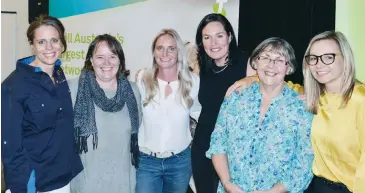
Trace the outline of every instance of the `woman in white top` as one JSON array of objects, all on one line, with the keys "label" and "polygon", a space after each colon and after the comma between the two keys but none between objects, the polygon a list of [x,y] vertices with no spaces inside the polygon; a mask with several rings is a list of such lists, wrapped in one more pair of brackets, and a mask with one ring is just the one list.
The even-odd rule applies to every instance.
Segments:
[{"label": "woman in white top", "polygon": [[191,72],[189,70],[184,47],[180,37],[176,31],[172,29],[163,29],[155,38],[152,45],[153,63],[152,67],[139,73],[137,79],[137,85],[141,94],[143,119],[138,136],[139,139],[140,159],[139,167],[137,171],[137,178],[136,193],[186,193],[188,187],[191,174],[191,155],[189,145],[192,140],[189,127],[190,122],[189,115],[197,120],[202,109],[197,97],[199,88],[199,77]]}]

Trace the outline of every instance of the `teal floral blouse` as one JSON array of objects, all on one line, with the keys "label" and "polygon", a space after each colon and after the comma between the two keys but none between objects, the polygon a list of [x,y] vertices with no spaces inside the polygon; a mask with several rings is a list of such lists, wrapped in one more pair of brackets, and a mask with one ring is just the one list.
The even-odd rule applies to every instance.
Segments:
[{"label": "teal floral blouse", "polygon": [[[280,95],[273,100],[260,124],[260,115],[262,95],[260,91],[259,83],[255,83],[239,94],[235,93],[224,100],[219,113],[215,128],[211,136],[210,147],[206,154],[209,159],[215,154],[227,154],[230,177],[232,182],[240,187],[243,191],[248,192],[259,190],[269,190],[277,183],[281,183],[289,193],[301,193],[307,188],[312,178],[311,168],[314,156],[311,147],[310,132],[313,114],[307,111],[304,104],[297,98],[298,94],[294,91],[285,85]],[[221,183],[219,183],[218,193],[224,193],[225,191]]]}]

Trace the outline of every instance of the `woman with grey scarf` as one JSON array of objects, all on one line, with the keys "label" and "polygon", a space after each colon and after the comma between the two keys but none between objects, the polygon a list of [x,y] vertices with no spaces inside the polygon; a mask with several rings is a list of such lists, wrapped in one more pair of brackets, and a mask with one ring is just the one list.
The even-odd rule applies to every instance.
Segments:
[{"label": "woman with grey scarf", "polygon": [[138,139],[137,135],[140,122],[140,95],[135,84],[128,81],[127,78],[129,72],[125,67],[125,57],[120,43],[113,37],[107,34],[97,36],[89,46],[84,67],[78,80],[72,80],[69,82],[74,108],[75,136],[77,151],[79,153],[84,166],[84,171],[77,176],[71,183],[71,189],[73,193],[80,193],[101,192],[116,193],[120,192],[127,193],[135,193],[135,169],[132,165],[138,168],[139,153],[138,146]]}]

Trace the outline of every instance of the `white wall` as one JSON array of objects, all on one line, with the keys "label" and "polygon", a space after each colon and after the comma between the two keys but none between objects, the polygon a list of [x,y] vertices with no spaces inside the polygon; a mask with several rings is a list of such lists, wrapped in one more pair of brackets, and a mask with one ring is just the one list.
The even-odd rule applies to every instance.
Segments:
[{"label": "white wall", "polygon": [[1,82],[14,70],[16,66],[15,64],[17,60],[16,55],[17,30],[17,14],[9,13],[1,13],[1,43],[2,47],[1,52]]},{"label": "white wall", "polygon": [[[29,45],[27,41],[26,35],[26,31],[29,25],[28,20],[28,0],[1,0],[1,11],[13,11],[17,12],[17,37],[18,37],[16,45],[16,57],[18,58],[22,58],[30,55],[31,54]],[[1,45],[1,49],[6,49],[6,45]],[[2,26],[2,28],[6,27],[7,26]]]}]

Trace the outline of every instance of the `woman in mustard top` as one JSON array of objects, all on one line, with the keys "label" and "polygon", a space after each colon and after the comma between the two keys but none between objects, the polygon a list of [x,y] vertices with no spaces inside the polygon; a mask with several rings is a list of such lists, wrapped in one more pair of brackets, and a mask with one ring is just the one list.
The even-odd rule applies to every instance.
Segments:
[{"label": "woman in mustard top", "polygon": [[303,62],[303,67],[305,91],[307,106],[309,110],[316,114],[313,119],[311,136],[312,142],[312,146],[315,156],[312,169],[314,177],[306,193],[343,193],[347,192],[360,193],[365,193],[365,85],[356,81],[355,76],[355,63],[353,54],[350,46],[343,33],[328,31],[315,36],[310,42],[305,54]]}]

